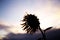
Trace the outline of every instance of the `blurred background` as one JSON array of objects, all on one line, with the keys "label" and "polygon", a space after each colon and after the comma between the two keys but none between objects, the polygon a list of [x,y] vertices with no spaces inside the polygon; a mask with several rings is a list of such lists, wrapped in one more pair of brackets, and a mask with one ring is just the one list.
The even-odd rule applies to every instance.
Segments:
[{"label": "blurred background", "polygon": [[[54,29],[60,29],[60,0],[0,0],[0,39],[4,38],[7,35],[9,34],[12,33],[12,34],[26,34],[26,32],[22,30],[23,28],[21,28],[22,26],[20,25],[22,22],[21,20],[23,19],[24,15],[26,15],[28,13],[28,14],[33,14],[36,15],[39,18],[39,21],[40,21],[40,26],[41,26],[41,28],[44,30],[45,29],[52,26]],[[26,12],[28,12],[26,13]],[[36,36],[36,37],[38,37]],[[21,40],[22,40],[22,39]]]}]

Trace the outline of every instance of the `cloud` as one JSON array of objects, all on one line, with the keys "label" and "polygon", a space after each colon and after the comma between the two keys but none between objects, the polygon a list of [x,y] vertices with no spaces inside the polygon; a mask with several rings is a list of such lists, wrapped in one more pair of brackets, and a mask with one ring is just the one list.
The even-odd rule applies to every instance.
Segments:
[{"label": "cloud", "polygon": [[0,24],[0,37],[2,38],[6,36],[4,35],[6,35],[11,31],[7,30],[11,27],[3,24]]},{"label": "cloud", "polygon": [[[32,34],[18,34],[10,33],[4,38],[2,39],[4,40],[8,39],[9,40],[35,40],[41,37],[41,34],[39,33],[31,35]],[[58,40],[59,39],[60,40],[59,36],[60,38],[60,29],[53,29],[46,32],[46,34],[47,40]]]},{"label": "cloud", "polygon": [[0,25],[0,30],[3,29],[8,29],[9,27],[9,26],[1,24]]},{"label": "cloud", "polygon": [[40,34],[33,34],[35,35],[27,34],[18,34],[10,33],[6,36],[7,37],[2,39],[5,40],[5,39],[12,40],[36,40],[39,36],[38,35]]}]

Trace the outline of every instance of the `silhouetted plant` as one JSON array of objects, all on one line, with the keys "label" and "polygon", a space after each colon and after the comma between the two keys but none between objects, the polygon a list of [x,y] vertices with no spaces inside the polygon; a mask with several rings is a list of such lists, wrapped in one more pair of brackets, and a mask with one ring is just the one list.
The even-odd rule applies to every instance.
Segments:
[{"label": "silhouetted plant", "polygon": [[40,25],[39,20],[36,16],[31,14],[26,14],[28,15],[25,15],[23,20],[21,21],[26,22],[22,24],[24,28],[24,30],[28,31],[26,32],[29,33],[33,33],[37,30],[39,30],[37,29],[41,26],[38,25]]},{"label": "silhouetted plant", "polygon": [[43,31],[45,32],[53,27],[48,27],[50,28],[47,28]]},{"label": "silhouetted plant", "polygon": [[45,31],[49,29],[49,28],[43,31],[40,27],[39,18],[38,20],[37,16],[30,14],[26,14],[28,15],[25,15],[22,21],[25,23],[21,24],[22,26],[23,24],[23,30],[26,30],[26,32],[31,34],[34,33],[39,29],[41,32],[43,37],[42,40],[46,40],[46,38]]}]

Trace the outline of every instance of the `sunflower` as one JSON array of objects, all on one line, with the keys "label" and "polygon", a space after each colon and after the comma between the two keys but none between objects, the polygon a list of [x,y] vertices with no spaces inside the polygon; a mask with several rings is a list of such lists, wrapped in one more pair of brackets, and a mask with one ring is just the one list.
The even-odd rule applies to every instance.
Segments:
[{"label": "sunflower", "polygon": [[39,28],[40,27],[39,18],[38,20],[37,16],[30,14],[26,14],[28,15],[25,15],[22,21],[25,23],[21,24],[24,26],[22,26],[24,31],[25,29],[27,33],[32,33],[36,32]]}]

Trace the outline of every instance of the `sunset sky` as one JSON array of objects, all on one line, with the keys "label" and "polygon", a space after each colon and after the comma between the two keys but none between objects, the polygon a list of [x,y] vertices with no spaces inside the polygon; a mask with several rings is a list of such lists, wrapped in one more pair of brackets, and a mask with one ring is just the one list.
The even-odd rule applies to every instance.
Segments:
[{"label": "sunset sky", "polygon": [[[25,33],[25,31],[23,31],[20,24],[23,23],[20,21],[24,18],[23,17],[26,13],[27,11],[28,14],[32,14],[36,15],[39,19],[41,28],[44,29],[49,28],[47,27],[53,26],[55,28],[60,28],[60,0],[0,0],[0,35],[4,36],[6,34],[10,32],[17,33]],[[2,25],[2,26],[1,27],[1,25]]]}]

